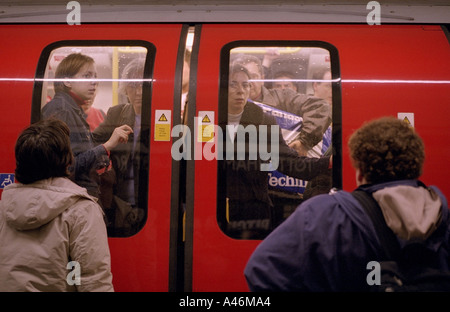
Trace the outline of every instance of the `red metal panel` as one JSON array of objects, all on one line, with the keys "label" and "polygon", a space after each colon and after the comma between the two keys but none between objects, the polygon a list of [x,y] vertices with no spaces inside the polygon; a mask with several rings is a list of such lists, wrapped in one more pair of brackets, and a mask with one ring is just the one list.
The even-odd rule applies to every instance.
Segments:
[{"label": "red metal panel", "polygon": [[[156,46],[152,103],[143,103],[152,107],[149,186],[148,205],[149,210],[147,223],[139,233],[129,238],[114,238],[109,240],[112,260],[113,281],[116,291],[168,291],[170,204],[171,156],[171,142],[153,142],[154,116],[155,109],[172,109],[176,54],[182,25],[91,25],[83,24],[79,26],[59,25],[0,25],[0,39],[2,40],[0,78],[20,78],[33,79],[41,52],[47,45],[62,40],[144,40],[150,42]],[[2,108],[3,112],[0,116],[0,123],[4,128],[0,134],[1,149],[0,172],[14,172],[14,143],[20,131],[29,124],[32,99],[33,81],[0,81],[0,94],[2,94]]]},{"label": "red metal panel", "polygon": [[[348,157],[347,143],[349,135],[365,121],[385,115],[397,116],[397,112],[413,112],[415,116],[415,128],[425,141],[427,157],[423,178],[423,182],[436,184],[450,197],[450,185],[445,181],[450,172],[444,164],[450,149],[444,138],[450,129],[445,113],[450,102],[450,52],[449,45],[440,27],[423,28],[417,25],[384,25],[378,26],[354,25],[240,25],[203,25],[199,57],[197,91],[197,110],[213,110],[218,117],[219,75],[220,50],[227,43],[238,40],[294,40],[325,41],[336,47],[339,55],[342,83],[342,96],[343,188],[350,191],[355,187],[354,172]],[[247,260],[259,241],[236,240],[228,237],[219,229],[216,220],[216,207],[217,161],[200,160],[196,162],[195,210],[194,214],[193,291],[247,291],[243,271]],[[396,82],[394,80],[418,80],[416,84]],[[433,84],[425,80],[447,80],[447,83]],[[386,81],[369,82],[374,79]]]},{"label": "red metal panel", "polygon": [[[450,149],[445,139],[450,130],[446,118],[447,106],[450,101],[449,83],[450,75],[450,47],[440,27],[409,25],[384,25],[378,26],[356,25],[203,25],[199,56],[197,92],[197,110],[214,111],[217,123],[218,110],[220,49],[227,43],[237,40],[292,40],[325,41],[335,46],[339,53],[342,87],[343,188],[349,191],[355,187],[354,175],[349,159],[346,145],[350,134],[366,120],[385,115],[395,115],[399,112],[413,112],[415,116],[415,128],[425,140],[427,157],[422,181],[438,185],[446,196],[450,197],[450,185],[445,181],[450,171],[445,165]],[[2,40],[0,78],[33,79],[41,52],[47,45],[60,40],[147,40],[157,47],[152,98],[151,130],[154,130],[154,109],[172,109],[175,62],[181,25],[1,25],[0,38]],[[110,239],[114,283],[117,291],[166,291],[168,287],[170,196],[171,160],[170,154],[171,142],[154,142],[152,134],[151,143],[148,222],[143,230],[133,237]],[[242,241],[229,238],[219,228],[216,221],[217,161],[197,160],[196,165],[193,259],[193,291],[236,291],[247,290],[243,274],[245,263],[259,241]],[[0,91],[4,113],[0,115],[1,139],[0,173],[14,172],[14,145],[18,134],[30,121],[33,81],[0,81]],[[394,83],[394,80],[415,80],[416,83]],[[428,83],[439,79],[448,83]],[[373,82],[368,80],[385,80]]]}]

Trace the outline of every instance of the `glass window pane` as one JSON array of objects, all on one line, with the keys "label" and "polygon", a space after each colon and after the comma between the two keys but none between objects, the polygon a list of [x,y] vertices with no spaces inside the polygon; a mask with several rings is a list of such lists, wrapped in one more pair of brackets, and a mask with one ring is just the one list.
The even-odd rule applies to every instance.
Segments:
[{"label": "glass window pane", "polygon": [[41,118],[56,117],[66,122],[71,130],[70,138],[75,161],[71,169],[71,179],[79,185],[86,188],[89,194],[97,198],[105,213],[105,220],[109,236],[129,236],[138,232],[143,226],[147,218],[148,163],[149,153],[149,125],[141,121],[150,120],[150,95],[151,79],[147,75],[152,72],[145,64],[153,64],[153,59],[146,63],[150,55],[154,55],[147,47],[137,46],[121,46],[63,46],[50,51],[42,81],[41,106]]},{"label": "glass window pane", "polygon": [[296,45],[258,46],[249,45],[233,47],[222,51],[222,70],[227,73],[223,77],[219,120],[230,141],[224,144],[224,160],[219,162],[218,187],[218,222],[223,231],[232,237],[244,239],[262,239],[284,220],[306,199],[319,194],[328,193],[332,186],[332,171],[330,166],[332,151],[332,83],[330,53],[327,49],[320,47]]}]

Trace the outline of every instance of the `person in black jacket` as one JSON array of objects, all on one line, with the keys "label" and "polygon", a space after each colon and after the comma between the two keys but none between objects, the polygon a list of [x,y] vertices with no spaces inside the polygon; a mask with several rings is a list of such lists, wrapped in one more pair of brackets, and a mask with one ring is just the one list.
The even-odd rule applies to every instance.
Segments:
[{"label": "person in black jacket", "polygon": [[[221,168],[222,172],[219,176],[219,187],[225,188],[225,192],[219,192],[219,201],[224,201],[228,211],[225,231],[232,236],[243,238],[259,238],[272,230],[271,219],[271,212],[273,205],[268,193],[268,171],[276,169],[292,177],[307,180],[331,170],[331,157],[313,158],[298,155],[296,151],[288,146],[284,140],[274,117],[265,113],[258,105],[248,101],[250,92],[250,75],[245,66],[236,63],[230,68],[228,96],[228,117],[226,126],[221,125],[225,130],[226,138],[235,144],[227,144],[227,150]],[[264,156],[261,151],[267,151],[271,156],[271,160]],[[245,152],[240,144],[245,136]],[[253,128],[256,132],[256,136],[251,134],[247,136],[246,132],[251,133]],[[231,160],[229,155],[234,155]],[[230,151],[230,145],[234,150]]]},{"label": "person in black jacket", "polygon": [[141,171],[143,175],[147,170],[142,169],[148,157],[149,150],[147,136],[141,133],[142,94],[143,88],[142,82],[138,80],[143,78],[144,58],[136,58],[127,64],[123,71],[119,87],[119,93],[125,95],[128,101],[126,103],[111,107],[108,111],[105,119],[93,132],[94,140],[99,143],[105,142],[113,132],[115,128],[125,125],[133,129],[126,144],[122,144],[111,150],[110,156],[113,168],[103,174],[106,178],[101,180],[112,182],[108,185],[103,185],[101,198],[102,206],[108,218],[108,233],[121,236],[133,234],[140,229],[140,224],[144,217],[144,209],[142,209],[146,204],[143,196],[139,196],[139,190]]}]

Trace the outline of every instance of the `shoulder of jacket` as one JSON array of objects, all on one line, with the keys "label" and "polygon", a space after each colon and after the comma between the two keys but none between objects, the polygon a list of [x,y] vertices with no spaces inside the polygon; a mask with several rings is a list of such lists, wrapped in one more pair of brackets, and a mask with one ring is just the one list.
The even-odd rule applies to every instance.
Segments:
[{"label": "shoulder of jacket", "polygon": [[128,103],[124,104],[120,104],[115,106],[112,106],[108,111],[107,116],[108,118],[108,115],[112,116],[115,118],[117,118],[121,116],[127,116],[131,114],[134,114],[134,111],[132,105]]},{"label": "shoulder of jacket", "polygon": [[275,97],[284,101],[289,102],[293,100],[301,101],[304,102],[311,98],[315,98],[314,97],[301,93],[295,92],[294,90],[288,89],[267,89],[266,88],[267,92],[265,95],[269,94],[273,97]]},{"label": "shoulder of jacket", "polygon": [[65,104],[70,104],[74,103],[76,104],[72,97],[68,94],[63,92],[57,92],[54,97],[49,103],[53,102],[57,102],[59,103],[61,102]]},{"label": "shoulder of jacket", "polygon": [[[317,195],[309,199],[302,203],[300,207],[303,205],[306,207],[310,207],[312,210],[316,210],[323,211],[328,214],[336,212],[333,210],[328,210],[332,207],[338,207],[336,206],[344,207],[348,207],[349,205],[353,205],[357,204],[357,200],[349,192],[341,190],[337,190],[336,188],[332,188],[328,194],[323,194]],[[347,209],[342,209],[343,212]]]},{"label": "shoulder of jacket", "polygon": [[114,106],[113,106],[108,109],[108,113],[114,113],[121,112],[127,104],[119,104]]},{"label": "shoulder of jacket", "polygon": [[94,199],[89,196],[79,196],[79,199],[70,207],[64,211],[64,214],[75,222],[79,224],[84,224],[92,220],[93,217],[99,219],[98,221],[102,220],[104,215],[103,211],[98,203]]},{"label": "shoulder of jacket", "polygon": [[50,101],[42,108],[43,112],[52,112],[59,113],[62,111],[72,111],[77,107],[75,102],[74,101],[70,96],[70,95],[60,92],[54,96],[54,98]]},{"label": "shoulder of jacket", "polygon": [[[57,178],[53,178],[46,181],[51,181],[51,187],[55,189],[60,191],[60,194],[64,194],[64,196],[70,197],[74,197],[77,199],[75,205],[81,204],[84,206],[94,205],[100,207],[96,198],[88,194],[87,190],[85,188],[78,185],[68,178],[59,177]],[[45,184],[45,181],[41,182]]]},{"label": "shoulder of jacket", "polygon": [[262,116],[263,112],[262,108],[260,107],[256,104],[250,101],[248,101],[245,106],[244,111],[242,118],[244,120],[250,119],[251,120],[259,119],[260,116]]}]

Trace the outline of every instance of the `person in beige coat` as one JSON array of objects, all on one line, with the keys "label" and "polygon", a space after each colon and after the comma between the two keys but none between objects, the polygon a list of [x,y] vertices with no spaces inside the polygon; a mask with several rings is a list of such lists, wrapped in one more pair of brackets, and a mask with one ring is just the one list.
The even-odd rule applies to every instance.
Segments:
[{"label": "person in beige coat", "polygon": [[56,119],[46,119],[31,125],[20,134],[15,146],[16,166],[16,183],[8,185],[3,191],[0,203],[0,291],[42,291],[51,292],[74,291],[114,291],[110,266],[110,255],[105,224],[102,211],[96,200],[87,193],[86,189],[75,184],[68,177],[69,172],[68,167],[73,164],[73,157],[70,146],[68,127],[65,123]]}]

